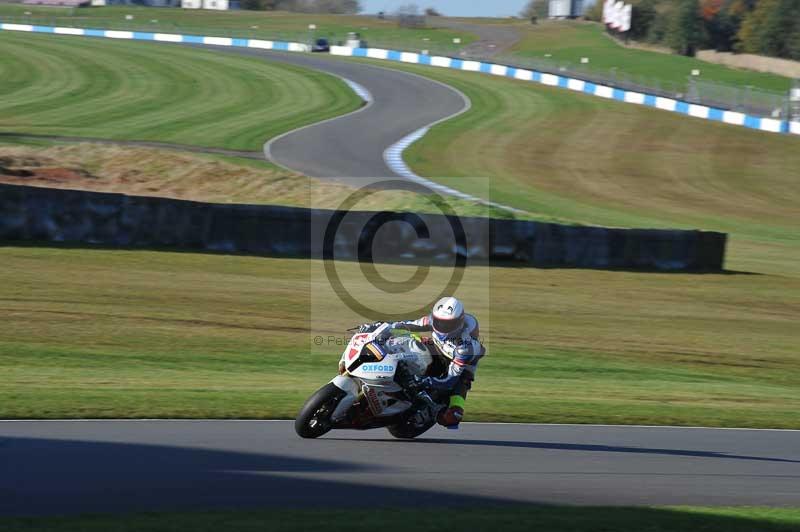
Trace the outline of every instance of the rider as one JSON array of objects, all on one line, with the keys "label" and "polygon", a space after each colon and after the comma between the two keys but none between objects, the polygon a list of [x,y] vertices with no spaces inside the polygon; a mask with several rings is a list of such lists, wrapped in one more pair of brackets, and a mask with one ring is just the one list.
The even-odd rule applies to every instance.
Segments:
[{"label": "rider", "polygon": [[416,320],[402,321],[393,323],[391,328],[402,328],[415,332],[432,332],[432,348],[450,360],[447,375],[441,378],[425,377],[418,380],[418,384],[425,388],[450,391],[449,405],[439,413],[437,420],[440,424],[449,428],[457,428],[463,416],[465,399],[475,375],[479,359],[485,355],[485,349],[479,339],[479,327],[476,317],[465,313],[463,303],[454,297],[444,297],[435,303],[431,313]]}]

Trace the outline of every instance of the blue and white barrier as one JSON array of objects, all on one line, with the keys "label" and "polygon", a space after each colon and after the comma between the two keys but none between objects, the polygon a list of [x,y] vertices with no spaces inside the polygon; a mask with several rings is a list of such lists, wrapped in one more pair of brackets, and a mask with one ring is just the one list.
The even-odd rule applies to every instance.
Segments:
[{"label": "blue and white barrier", "polygon": [[[331,55],[372,58],[483,73],[539,83],[627,103],[642,105],[689,116],[768,132],[800,135],[800,122],[791,122],[745,114],[648,94],[624,90],[567,77],[503,65],[470,60],[375,48],[352,48],[340,46],[331,46]],[[0,23],[0,30],[29,32],[163,42],[203,44],[296,52],[309,52],[311,46],[301,43],[252,39],[131,31],[75,28],[6,23]]]},{"label": "blue and white barrier", "polygon": [[330,53],[334,55],[371,58],[476,72],[534,82],[553,87],[558,87],[599,97],[634,104],[642,105],[698,118],[726,123],[774,133],[788,133],[800,135],[800,122],[791,122],[761,117],[689,103],[684,101],[614,88],[577,79],[497,64],[439,56],[372,48],[352,48],[340,46],[332,46]]},{"label": "blue and white barrier", "polygon": [[264,49],[297,52],[306,52],[310,51],[309,45],[301,43],[252,39],[188,35],[134,31],[111,30],[45,26],[21,24],[0,23],[0,30],[30,32],[107,38],[178,43],[187,43]]}]

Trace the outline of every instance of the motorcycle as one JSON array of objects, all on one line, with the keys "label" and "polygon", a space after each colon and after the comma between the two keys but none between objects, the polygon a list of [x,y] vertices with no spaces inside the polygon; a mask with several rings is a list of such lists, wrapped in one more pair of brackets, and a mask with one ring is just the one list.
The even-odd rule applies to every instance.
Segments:
[{"label": "motorcycle", "polygon": [[414,336],[391,336],[391,324],[381,323],[372,332],[358,332],[351,337],[340,359],[338,375],[312,395],[304,404],[295,421],[295,430],[302,438],[318,438],[333,429],[355,429],[362,430],[386,427],[395,438],[409,439],[421,435],[435,424],[436,412],[444,406],[437,392],[414,389],[414,376],[437,374],[446,366],[433,355],[426,344]]}]

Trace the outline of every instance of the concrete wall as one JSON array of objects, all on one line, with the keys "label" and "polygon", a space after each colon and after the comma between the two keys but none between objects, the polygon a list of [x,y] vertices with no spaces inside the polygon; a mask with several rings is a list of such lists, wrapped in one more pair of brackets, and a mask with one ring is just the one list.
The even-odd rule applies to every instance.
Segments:
[{"label": "concrete wall", "polygon": [[[322,257],[321,236],[333,217],[342,216],[342,212],[275,206],[213,204],[158,198],[8,185],[0,185],[0,243],[35,241],[146,248],[162,247],[283,257]],[[468,217],[458,219],[469,242],[467,247],[453,246],[452,219],[439,215],[421,215],[402,213],[393,236],[377,251],[381,261],[452,264],[457,254],[473,262],[511,263],[523,266],[674,271],[720,271],[723,266],[727,235],[712,232],[665,230],[630,230]],[[371,212],[348,213],[348,221],[336,233],[336,259],[355,260],[364,250],[359,248],[365,234],[376,234],[380,226],[367,222],[376,214]],[[424,240],[417,237],[417,228],[427,227],[431,236]]]}]

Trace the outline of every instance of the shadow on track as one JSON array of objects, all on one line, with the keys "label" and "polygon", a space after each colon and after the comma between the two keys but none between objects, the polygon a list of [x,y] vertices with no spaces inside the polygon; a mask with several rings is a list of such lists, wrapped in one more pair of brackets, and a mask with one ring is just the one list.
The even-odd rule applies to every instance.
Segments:
[{"label": "shadow on track", "polygon": [[[238,452],[190,447],[18,437],[0,437],[0,516],[51,515],[139,511],[269,507],[304,507],[328,506],[363,507],[392,501],[395,506],[429,506],[441,504],[442,494],[427,490],[367,486],[354,483],[314,478],[313,474],[382,472],[381,460],[365,459],[359,462],[299,458],[277,454]],[[457,505],[505,503],[502,498],[460,497]]]},{"label": "shadow on track", "polygon": [[328,437],[327,440],[371,442],[385,442],[415,444],[439,444],[496,447],[523,448],[545,450],[559,450],[589,452],[622,453],[711,458],[757,461],[777,462],[799,464],[800,460],[731,454],[719,452],[678,449],[670,449],[635,447],[587,444],[572,444],[566,443],[499,440],[464,439],[434,439],[418,438],[413,440],[381,439],[360,439],[334,438]]},{"label": "shadow on track", "polygon": [[[25,437],[0,437],[0,530],[31,531],[136,531],[191,530],[201,532],[224,530],[250,531],[329,530],[368,531],[379,527],[385,532],[404,531],[426,511],[426,525],[419,530],[472,529],[492,529],[492,524],[504,523],[502,529],[551,531],[644,530],[663,532],[679,530],[702,530],[709,532],[791,531],[797,528],[757,516],[705,515],[679,509],[571,507],[534,502],[524,505],[509,499],[480,496],[456,496],[443,492],[314,478],[313,473],[376,473],[392,475],[393,470],[382,465],[389,452],[367,452],[359,462],[304,458],[274,453],[242,452],[204,448],[202,437],[192,447]],[[417,440],[412,443],[436,443],[486,445],[484,440]],[[324,441],[296,440],[288,448],[324,445]],[[85,517],[85,513],[113,514],[147,512],[139,515]],[[47,516],[71,515],[63,518],[4,518],[8,516]],[[516,446],[523,442],[488,442]]]}]

